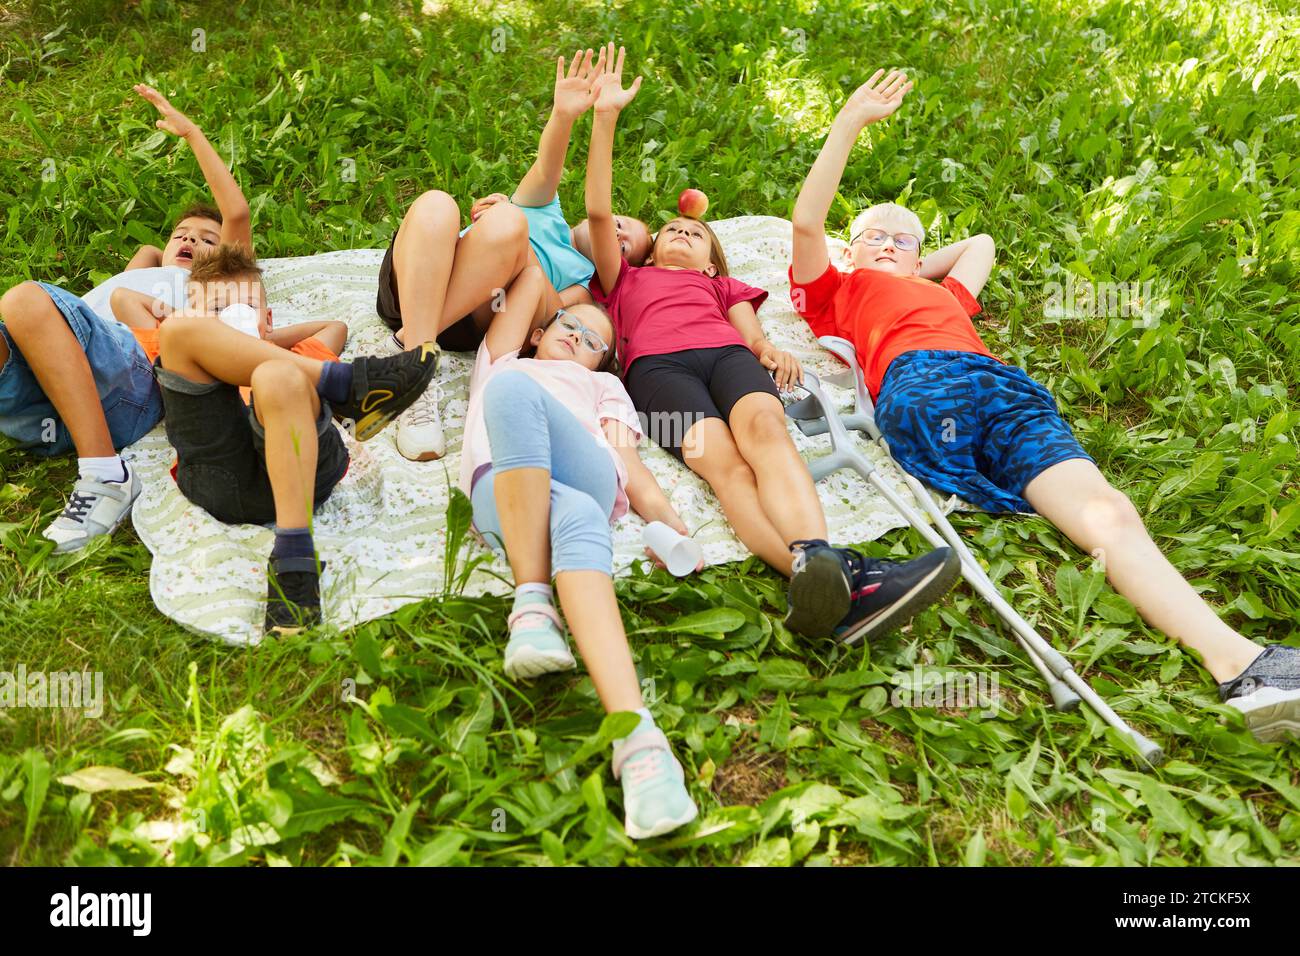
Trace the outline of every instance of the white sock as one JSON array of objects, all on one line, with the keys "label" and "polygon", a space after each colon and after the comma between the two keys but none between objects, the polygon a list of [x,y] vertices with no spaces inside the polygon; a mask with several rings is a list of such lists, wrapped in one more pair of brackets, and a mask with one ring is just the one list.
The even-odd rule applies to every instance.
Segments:
[{"label": "white sock", "polygon": [[405,350],[405,347],[403,343],[399,338],[396,332],[392,336],[392,340],[394,347],[401,351]]},{"label": "white sock", "polygon": [[122,483],[126,481],[129,476],[125,461],[118,454],[113,456],[88,458],[78,457],[78,470],[80,478],[89,479],[102,482]]},{"label": "white sock", "polygon": [[[629,737],[636,733],[649,727],[655,727],[653,718],[648,708],[642,707],[635,711],[641,718],[641,723],[627,736]],[[626,737],[622,738],[617,738],[612,741],[614,747],[620,746],[629,738]]]},{"label": "white sock", "polygon": [[517,586],[516,591],[516,602],[522,597],[529,594],[538,594],[545,598],[548,602],[552,602],[553,598],[553,590],[550,584],[535,582],[530,582]]}]

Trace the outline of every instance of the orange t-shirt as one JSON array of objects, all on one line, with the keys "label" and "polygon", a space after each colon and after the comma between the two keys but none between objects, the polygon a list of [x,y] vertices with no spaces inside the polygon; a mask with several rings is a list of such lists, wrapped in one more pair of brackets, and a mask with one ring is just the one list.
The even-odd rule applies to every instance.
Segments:
[{"label": "orange t-shirt", "polygon": [[915,276],[899,276],[867,268],[842,274],[830,263],[824,273],[810,283],[795,283],[790,269],[792,297],[797,310],[817,336],[833,335],[849,339],[854,345],[871,397],[876,398],[889,363],[902,353],[915,350],[950,350],[976,353],[1001,361],[985,347],[970,319],[981,311],[980,305],[959,281],[949,276],[939,283]]}]

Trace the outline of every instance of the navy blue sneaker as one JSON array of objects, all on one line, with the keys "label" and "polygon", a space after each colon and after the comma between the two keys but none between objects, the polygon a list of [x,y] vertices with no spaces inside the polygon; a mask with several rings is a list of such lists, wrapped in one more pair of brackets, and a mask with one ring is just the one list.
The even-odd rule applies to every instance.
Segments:
[{"label": "navy blue sneaker", "polygon": [[794,543],[795,565],[788,594],[787,628],[810,637],[834,637],[845,644],[853,644],[870,634],[902,626],[916,614],[941,598],[960,576],[960,557],[949,548],[938,548],[905,564],[867,558],[854,549],[830,547],[826,541],[799,541]]}]

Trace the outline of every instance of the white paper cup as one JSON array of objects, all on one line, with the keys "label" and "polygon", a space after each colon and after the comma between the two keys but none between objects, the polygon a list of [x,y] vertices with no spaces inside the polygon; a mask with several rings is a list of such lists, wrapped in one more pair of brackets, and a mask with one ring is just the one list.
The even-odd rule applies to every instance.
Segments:
[{"label": "white paper cup", "polygon": [[256,311],[250,306],[244,303],[234,303],[223,309],[218,315],[219,320],[236,330],[255,337],[259,337],[258,319]]},{"label": "white paper cup", "polygon": [[681,577],[691,574],[698,567],[703,555],[701,547],[692,539],[682,535],[664,523],[655,521],[648,523],[643,532],[643,543],[664,563],[671,574]]}]

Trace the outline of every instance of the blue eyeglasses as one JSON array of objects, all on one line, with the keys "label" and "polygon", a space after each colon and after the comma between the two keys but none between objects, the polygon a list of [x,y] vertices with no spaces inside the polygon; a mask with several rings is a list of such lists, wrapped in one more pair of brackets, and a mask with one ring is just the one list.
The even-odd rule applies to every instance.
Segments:
[{"label": "blue eyeglasses", "polygon": [[561,307],[555,314],[555,318],[566,331],[579,333],[583,346],[593,353],[600,354],[607,352],[610,348],[599,335],[587,327],[571,313]]}]

